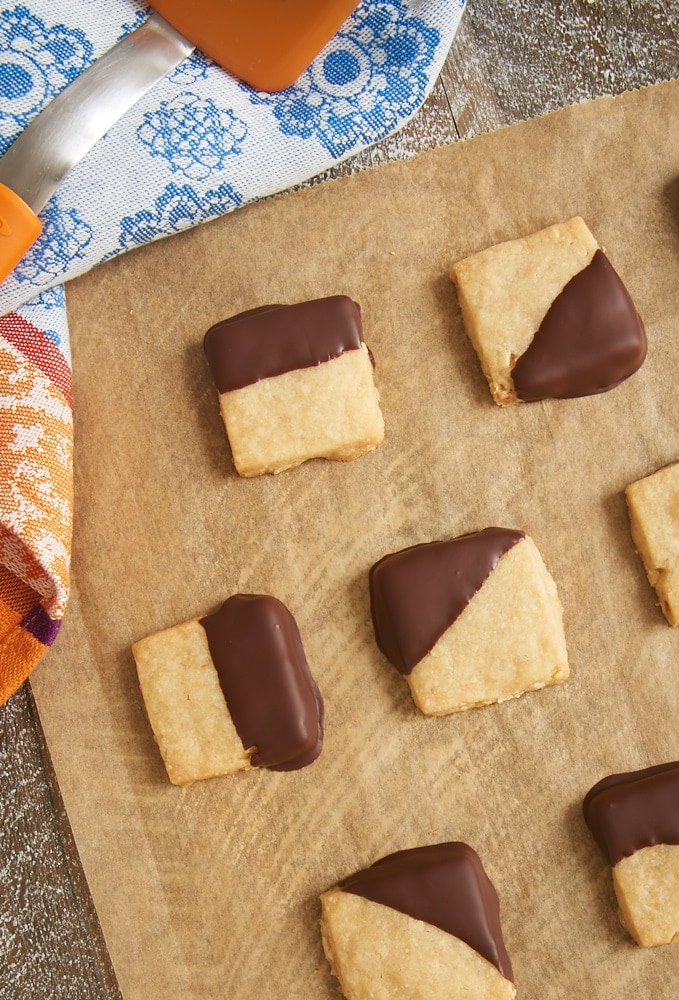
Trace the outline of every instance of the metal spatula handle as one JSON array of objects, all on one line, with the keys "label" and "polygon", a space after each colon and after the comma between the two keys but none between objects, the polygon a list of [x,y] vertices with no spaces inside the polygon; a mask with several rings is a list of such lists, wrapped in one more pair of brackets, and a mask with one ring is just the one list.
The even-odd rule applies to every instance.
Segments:
[{"label": "metal spatula handle", "polygon": [[118,119],[152,87],[192,52],[194,45],[158,14],[153,14],[142,26],[129,34],[90,66],[43,109],[0,160],[0,282],[40,234],[40,223],[34,218],[44,207],[70,169],[79,162]]}]

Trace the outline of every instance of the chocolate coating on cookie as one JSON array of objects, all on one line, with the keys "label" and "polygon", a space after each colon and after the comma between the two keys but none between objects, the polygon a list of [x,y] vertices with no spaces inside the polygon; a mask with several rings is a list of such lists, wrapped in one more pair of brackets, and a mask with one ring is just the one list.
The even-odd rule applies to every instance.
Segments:
[{"label": "chocolate coating on cookie", "polygon": [[498,896],[484,869],[479,857],[472,848],[462,842],[446,842],[402,851],[386,856],[368,868],[350,876],[339,883],[340,889],[392,908],[409,916],[435,926],[463,941],[495,966],[505,978],[514,981],[511,963],[505,948],[500,925]]},{"label": "chocolate coating on cookie", "polygon": [[350,297],[339,295],[290,305],[271,305],[249,310],[216,324],[207,331],[204,340],[204,347],[218,391],[224,393],[288,372],[315,366],[339,356],[346,351],[359,349],[363,341],[360,307]]},{"label": "chocolate coating on cookie", "polygon": [[309,669],[295,619],[281,602],[271,596],[238,594],[229,598],[218,611],[199,620],[206,632],[210,651],[233,723],[245,748],[257,747],[250,763],[275,770],[295,770],[312,763],[321,752],[324,720],[323,701]]},{"label": "chocolate coating on cookie", "polygon": [[518,398],[526,402],[555,398],[575,398],[601,393],[614,387],[637,371],[646,357],[647,343],[643,324],[625,287],[603,252],[598,250],[586,267],[572,278],[553,302],[526,352],[517,360],[511,375]]},{"label": "chocolate coating on cookie", "polygon": [[612,866],[639,850],[660,844],[679,845],[679,762],[670,762],[637,771],[610,775],[597,783],[585,796],[583,807],[584,818],[596,841]]},{"label": "chocolate coating on cookie", "polygon": [[451,540],[419,544],[384,557],[371,568],[369,578],[372,619],[378,648],[402,674],[409,674],[459,616],[506,552],[525,537],[523,532],[502,528],[492,527]]}]

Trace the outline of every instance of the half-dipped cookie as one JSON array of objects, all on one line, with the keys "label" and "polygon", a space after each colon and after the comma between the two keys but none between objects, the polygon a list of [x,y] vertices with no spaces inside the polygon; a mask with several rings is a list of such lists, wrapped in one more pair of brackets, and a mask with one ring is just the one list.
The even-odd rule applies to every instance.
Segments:
[{"label": "half-dipped cookie", "polygon": [[585,821],[610,865],[622,924],[640,946],[654,946],[679,940],[679,762],[670,762],[636,771],[609,775],[593,786],[584,798],[583,809]]},{"label": "half-dipped cookie", "polygon": [[132,648],[147,714],[170,780],[177,785],[257,767],[283,771],[301,768],[313,762],[321,752],[324,722],[323,701],[308,666],[297,624],[288,609],[273,596],[236,594],[230,598],[214,613],[153,634],[135,643]]},{"label": "half-dipped cookie", "polygon": [[385,556],[371,568],[369,580],[372,618],[377,645],[394,667],[404,675],[417,705],[426,715],[440,715],[509,699],[531,690],[564,681],[569,673],[561,606],[555,585],[534,542],[522,531],[493,527],[449,540],[424,543]]},{"label": "half-dipped cookie", "polygon": [[269,305],[243,312],[211,327],[203,338],[205,351],[219,395],[220,408],[237,472],[244,477],[280,472],[316,457],[349,462],[378,446],[384,438],[384,425],[373,375],[373,358],[363,339],[361,312],[357,303],[347,296],[339,295],[288,305]]}]

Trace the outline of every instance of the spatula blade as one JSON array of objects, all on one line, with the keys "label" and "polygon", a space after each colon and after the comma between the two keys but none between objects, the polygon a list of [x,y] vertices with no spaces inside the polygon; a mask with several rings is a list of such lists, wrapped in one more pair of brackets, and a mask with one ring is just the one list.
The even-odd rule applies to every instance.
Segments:
[{"label": "spatula blade", "polygon": [[125,113],[139,99],[192,52],[194,45],[158,14],[153,14],[146,22],[115,45],[97,60],[45,107],[16,140],[0,161],[0,183],[11,189],[36,214],[42,210],[68,172]]}]

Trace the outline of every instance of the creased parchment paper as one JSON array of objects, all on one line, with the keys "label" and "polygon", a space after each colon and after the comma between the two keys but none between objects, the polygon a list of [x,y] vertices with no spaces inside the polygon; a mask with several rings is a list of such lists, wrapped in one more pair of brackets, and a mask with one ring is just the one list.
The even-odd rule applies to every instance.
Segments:
[{"label": "creased parchment paper", "polygon": [[[679,82],[585,104],[419,157],[261,203],[103,266],[68,286],[76,398],[76,504],[73,595],[59,641],[34,676],[34,689],[63,795],[125,1000],[337,1000],[340,993],[321,952],[318,894],[341,877],[393,850],[451,839],[467,841],[479,852],[501,898],[503,926],[520,996],[529,1000],[676,999],[679,946],[640,950],[619,926],[609,870],[580,817],[583,794],[604,774],[679,758],[679,633],[666,626],[632,545],[623,491],[627,483],[679,458],[679,125]],[[433,720],[417,713],[403,680],[375,648],[369,614],[368,569],[382,554],[418,542],[449,537],[490,525],[523,528],[534,538],[560,590],[572,670],[568,683],[500,705]],[[327,709],[326,747],[315,765],[290,774],[261,771],[178,789],[170,786],[144,714],[129,645],[151,632],[208,612],[237,591],[273,593],[294,613]],[[641,371],[605,396],[500,409],[494,406],[459,316],[448,267],[458,257],[577,214],[583,216],[625,281],[647,326],[650,353]],[[341,292],[360,301],[386,422],[386,441],[377,451],[347,465],[317,461],[278,476],[244,482],[235,475],[201,344],[208,326],[244,308]]]}]

